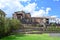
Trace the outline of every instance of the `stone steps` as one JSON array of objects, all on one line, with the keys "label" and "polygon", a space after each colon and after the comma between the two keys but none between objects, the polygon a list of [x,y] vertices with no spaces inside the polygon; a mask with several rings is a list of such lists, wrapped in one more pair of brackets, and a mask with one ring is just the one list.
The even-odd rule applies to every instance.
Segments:
[{"label": "stone steps", "polygon": [[30,34],[40,34],[44,32],[42,31],[29,31],[27,32],[21,32],[19,33]]},{"label": "stone steps", "polygon": [[24,27],[22,28],[17,31],[16,32],[28,34],[38,34],[43,32],[43,27]]}]

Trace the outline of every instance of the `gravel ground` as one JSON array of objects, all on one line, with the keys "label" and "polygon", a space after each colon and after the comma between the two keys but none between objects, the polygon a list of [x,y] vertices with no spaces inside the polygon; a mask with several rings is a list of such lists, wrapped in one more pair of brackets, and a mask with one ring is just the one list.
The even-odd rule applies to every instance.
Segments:
[{"label": "gravel ground", "polygon": [[60,37],[60,33],[49,33],[49,36]]}]

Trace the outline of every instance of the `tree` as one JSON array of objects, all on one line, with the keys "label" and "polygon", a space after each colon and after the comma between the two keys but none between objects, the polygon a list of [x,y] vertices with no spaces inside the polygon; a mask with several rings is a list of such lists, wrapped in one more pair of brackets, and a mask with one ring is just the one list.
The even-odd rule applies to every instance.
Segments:
[{"label": "tree", "polygon": [[20,28],[21,24],[21,22],[19,20],[15,19],[11,19],[10,21],[10,25],[13,30],[16,30]]},{"label": "tree", "polygon": [[16,19],[5,18],[3,17],[1,18],[0,19],[0,36],[4,36],[9,35],[14,31],[19,29],[21,25],[20,21]]},{"label": "tree", "polygon": [[5,12],[0,9],[0,17],[5,17],[6,13],[5,15]]},{"label": "tree", "polygon": [[[21,25],[21,22],[19,20],[15,19],[7,18],[3,16],[4,17],[0,17],[0,37],[6,36],[9,35],[14,31],[19,29]],[[0,11],[1,14],[0,15],[4,13],[5,12]]]}]

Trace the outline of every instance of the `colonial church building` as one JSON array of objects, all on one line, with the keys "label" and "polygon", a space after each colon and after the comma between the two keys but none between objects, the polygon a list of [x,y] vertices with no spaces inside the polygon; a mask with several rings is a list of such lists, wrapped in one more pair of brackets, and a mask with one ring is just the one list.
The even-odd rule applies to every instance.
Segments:
[{"label": "colonial church building", "polygon": [[31,17],[31,14],[30,13],[26,13],[23,11],[16,11],[18,12],[14,12],[13,17],[13,18],[18,19],[24,24],[41,24],[41,25],[45,24],[49,24],[49,18],[47,17]]}]

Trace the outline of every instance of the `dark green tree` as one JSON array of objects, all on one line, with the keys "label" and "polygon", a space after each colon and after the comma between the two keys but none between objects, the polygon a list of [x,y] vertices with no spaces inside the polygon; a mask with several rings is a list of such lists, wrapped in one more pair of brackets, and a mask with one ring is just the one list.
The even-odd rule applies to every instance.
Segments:
[{"label": "dark green tree", "polygon": [[[12,33],[14,32],[12,31],[18,30],[21,26],[21,22],[19,20],[11,18],[7,18],[3,16],[4,17],[0,17],[0,37],[6,36],[11,34]],[[1,12],[0,10],[0,15],[3,13],[4,13],[3,11],[2,13]]]}]

